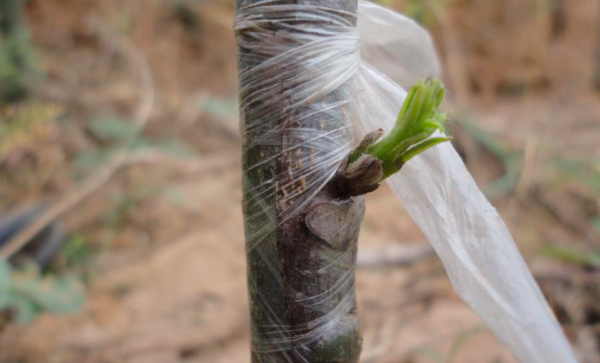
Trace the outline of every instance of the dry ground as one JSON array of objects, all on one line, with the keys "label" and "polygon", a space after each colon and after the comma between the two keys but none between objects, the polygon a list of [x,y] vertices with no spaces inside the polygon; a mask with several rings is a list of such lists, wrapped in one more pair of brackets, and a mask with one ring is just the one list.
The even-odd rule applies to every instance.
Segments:
[{"label": "dry ground", "polygon": [[[68,316],[44,315],[30,325],[5,324],[0,330],[0,362],[98,363],[121,362],[248,362],[249,341],[241,199],[240,153],[235,106],[230,103],[236,96],[236,47],[231,30],[233,7],[232,3],[143,0],[39,0],[29,3],[28,15],[45,79],[26,107],[53,104],[60,116],[48,119],[35,137],[1,149],[0,207],[12,208],[39,200],[54,201],[77,189],[82,175],[93,176],[98,167],[82,172],[74,162],[83,151],[107,148],[107,141],[94,138],[86,127],[89,118],[112,112],[134,122],[149,99],[153,99],[151,112],[144,129],[145,137],[163,140],[175,139],[192,147],[194,155],[186,158],[158,157],[122,168],[83,201],[69,208],[63,217],[71,233],[83,235],[94,249],[110,240],[108,251],[96,254],[91,263],[87,303],[82,312]],[[591,90],[595,38],[586,30],[600,23],[597,2],[582,0],[575,6],[566,6],[559,26],[554,12],[535,18],[535,1],[492,2],[464,0],[446,9],[441,22],[431,25],[445,60],[447,81],[453,90],[457,146],[482,187],[508,171],[501,157],[492,154],[460,126],[463,119],[479,125],[509,150],[521,156],[513,166],[522,177],[493,200],[509,225],[584,362],[597,362],[600,356],[600,272],[595,268],[570,265],[539,253],[544,246],[557,244],[578,250],[599,250],[599,231],[593,227],[593,217],[599,214],[598,192],[584,182],[559,174],[550,166],[557,157],[598,162],[600,133],[600,97]],[[428,256],[410,262],[359,266],[357,285],[360,315],[364,330],[364,363],[436,362],[434,355],[446,357],[457,351],[454,363],[515,362],[475,314],[456,297],[436,256]],[[368,196],[367,213],[360,237],[361,259],[370,253],[392,249],[427,250],[427,242],[386,187]],[[135,207],[121,209],[117,223],[109,224],[103,217],[115,211],[114,193],[133,197],[146,188],[154,191],[135,200]],[[186,4],[193,16],[172,4]],[[152,76],[150,88],[144,70]]]}]

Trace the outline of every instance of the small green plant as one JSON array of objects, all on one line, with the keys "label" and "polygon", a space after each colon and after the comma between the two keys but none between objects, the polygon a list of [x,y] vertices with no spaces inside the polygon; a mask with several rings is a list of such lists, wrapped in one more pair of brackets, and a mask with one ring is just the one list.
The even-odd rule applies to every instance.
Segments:
[{"label": "small green plant", "polygon": [[102,147],[95,149],[81,151],[77,154],[75,164],[80,170],[87,171],[94,169],[105,163],[122,150],[125,144],[129,145],[130,154],[134,155],[150,151],[159,151],[180,157],[187,157],[195,154],[191,148],[179,141],[171,140],[154,140],[146,137],[140,134],[140,127],[130,120],[124,119],[114,115],[106,115],[92,118],[87,125],[88,131],[97,139],[103,142]]},{"label": "small green plant", "polygon": [[25,149],[29,150],[38,148],[40,143],[47,141],[47,135],[51,133],[55,126],[54,120],[60,115],[60,109],[54,105],[48,104],[40,104],[31,102],[14,107],[7,107],[0,110],[0,160],[2,160],[15,150],[21,150]]},{"label": "small green plant", "polygon": [[[77,154],[75,164],[79,170],[84,174],[105,164],[127,149],[128,156],[133,157],[147,153],[163,153],[182,158],[194,155],[194,151],[186,145],[178,141],[162,140],[154,140],[142,134],[140,126],[130,120],[114,115],[105,115],[91,118],[86,126],[88,132],[98,141],[99,147],[82,151]],[[140,203],[153,197],[164,190],[160,185],[149,185],[145,183],[135,188],[133,192],[125,191],[119,191],[110,195],[114,207],[102,217],[101,221],[106,227],[105,234],[101,241],[98,253],[104,254],[109,251],[118,233],[130,216],[134,215]]]},{"label": "small green plant", "polygon": [[91,271],[89,268],[89,263],[94,256],[95,251],[91,248],[85,235],[75,234],[70,236],[66,239],[61,247],[60,252],[53,262],[51,266],[52,271],[59,272],[67,271],[75,273],[81,276],[82,282],[87,283],[91,276]]},{"label": "small green plant", "polygon": [[94,117],[88,122],[87,127],[94,136],[105,141],[111,141],[115,142],[120,141],[127,141],[136,137],[140,131],[140,127],[133,122],[121,118],[115,115],[108,115],[104,116]]},{"label": "small green plant", "polygon": [[43,274],[35,263],[27,263],[17,268],[13,267],[7,262],[0,259],[0,311],[12,313],[18,323],[26,323],[32,321],[40,314],[45,312],[52,313],[70,313],[78,311],[83,305],[85,300],[85,294],[83,286],[79,280],[72,276],[67,275]]},{"label": "small green plant", "polygon": [[118,191],[111,194],[110,199],[114,202],[114,207],[103,216],[103,220],[109,228],[109,237],[103,249],[104,251],[111,245],[112,239],[119,229],[123,227],[131,216],[135,215],[144,201],[148,200],[162,192],[163,188],[159,186],[143,186],[130,193],[126,193],[122,191]]}]

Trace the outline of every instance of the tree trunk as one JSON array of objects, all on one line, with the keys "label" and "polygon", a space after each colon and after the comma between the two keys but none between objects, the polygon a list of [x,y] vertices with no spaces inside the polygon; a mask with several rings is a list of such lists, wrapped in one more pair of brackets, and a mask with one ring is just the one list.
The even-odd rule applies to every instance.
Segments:
[{"label": "tree trunk", "polygon": [[[239,47],[241,129],[243,137],[243,180],[249,297],[252,335],[252,362],[350,363],[359,361],[361,338],[357,316],[354,285],[354,274],[359,228],[364,212],[363,197],[351,197],[341,180],[334,176],[348,153],[352,138],[347,104],[351,94],[348,81],[330,92],[299,107],[292,96],[302,90],[294,80],[310,71],[311,63],[287,70],[285,62],[274,65],[272,59],[307,43],[301,40],[309,34],[320,36],[336,29],[327,19],[299,20],[293,10],[279,10],[278,19],[243,24],[239,22],[240,11],[258,4],[258,0],[236,0],[238,15],[236,31]],[[320,6],[351,26],[356,26],[357,0],[284,0],[276,5],[308,5],[310,9]],[[269,18],[262,11],[258,17]]]}]

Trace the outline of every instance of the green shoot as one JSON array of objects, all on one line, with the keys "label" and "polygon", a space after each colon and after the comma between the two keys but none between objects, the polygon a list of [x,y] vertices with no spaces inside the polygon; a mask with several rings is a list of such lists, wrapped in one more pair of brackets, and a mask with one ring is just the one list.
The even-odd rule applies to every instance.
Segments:
[{"label": "green shoot", "polygon": [[[412,88],[405,101],[400,112],[395,125],[389,134],[378,142],[364,150],[356,151],[361,153],[368,154],[378,159],[382,162],[383,171],[382,180],[399,171],[410,159],[436,145],[452,139],[448,137],[429,137],[436,131],[444,132],[444,124],[448,114],[437,112],[445,93],[445,88],[439,80],[425,79],[420,81]],[[351,155],[350,160],[357,159],[359,155]]]}]

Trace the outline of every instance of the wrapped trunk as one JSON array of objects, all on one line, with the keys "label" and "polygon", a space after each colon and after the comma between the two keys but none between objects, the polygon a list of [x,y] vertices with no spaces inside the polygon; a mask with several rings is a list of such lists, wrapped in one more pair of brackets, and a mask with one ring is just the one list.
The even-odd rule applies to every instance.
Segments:
[{"label": "wrapped trunk", "polygon": [[243,166],[244,212],[247,247],[248,280],[252,334],[252,362],[359,362],[361,338],[357,316],[354,285],[354,274],[359,228],[364,212],[362,197],[351,197],[335,174],[351,150],[352,138],[349,103],[351,98],[350,80],[356,68],[357,63],[331,62],[335,59],[358,59],[358,36],[352,31],[356,24],[357,0],[327,0],[263,2],[238,0],[235,29],[239,50],[241,132],[243,139]]}]

